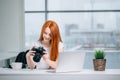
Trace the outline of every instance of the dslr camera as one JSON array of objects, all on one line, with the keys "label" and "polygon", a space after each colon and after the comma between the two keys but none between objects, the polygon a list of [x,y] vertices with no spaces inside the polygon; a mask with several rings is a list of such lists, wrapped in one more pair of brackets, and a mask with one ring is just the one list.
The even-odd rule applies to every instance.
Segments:
[{"label": "dslr camera", "polygon": [[45,53],[42,52],[46,50],[42,47],[37,47],[39,48],[33,47],[32,50],[35,51],[36,51],[34,56],[33,59],[35,62],[39,62],[41,58]]}]

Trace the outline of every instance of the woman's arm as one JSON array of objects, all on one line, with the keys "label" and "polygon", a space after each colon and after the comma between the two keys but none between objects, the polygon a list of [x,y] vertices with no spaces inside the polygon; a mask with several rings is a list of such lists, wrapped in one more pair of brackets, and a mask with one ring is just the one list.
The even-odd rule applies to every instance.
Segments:
[{"label": "woman's arm", "polygon": [[57,60],[55,61],[53,61],[48,58],[48,54],[47,53],[43,55],[43,58],[48,65],[52,68],[56,68]]},{"label": "woman's arm", "polygon": [[[48,65],[52,68],[56,68],[58,60],[58,59],[55,61],[50,60],[47,53],[43,55],[43,58]],[[62,52],[63,52],[64,48],[63,47],[59,49],[59,53]]]},{"label": "woman's arm", "polygon": [[31,48],[27,54],[26,53],[26,58],[28,66],[30,69],[34,69],[35,67],[35,62],[33,60],[33,56],[35,55],[35,51],[32,51]]}]

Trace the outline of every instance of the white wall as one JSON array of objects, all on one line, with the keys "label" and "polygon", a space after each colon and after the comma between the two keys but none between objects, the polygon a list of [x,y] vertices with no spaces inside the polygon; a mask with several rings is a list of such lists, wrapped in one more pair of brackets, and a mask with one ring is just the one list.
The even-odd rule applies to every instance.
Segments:
[{"label": "white wall", "polygon": [[25,31],[24,33],[24,0],[0,0],[0,51],[16,51],[14,52],[18,51],[16,52],[23,50],[24,48],[24,44],[25,40],[24,35]]}]

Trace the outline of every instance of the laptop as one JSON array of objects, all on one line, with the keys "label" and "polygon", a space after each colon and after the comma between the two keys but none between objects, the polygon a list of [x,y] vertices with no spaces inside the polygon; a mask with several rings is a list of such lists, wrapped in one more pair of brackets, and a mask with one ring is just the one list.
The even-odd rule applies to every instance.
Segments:
[{"label": "laptop", "polygon": [[55,70],[55,72],[71,72],[82,71],[84,63],[85,56],[85,52],[75,51],[65,51],[67,52],[63,52],[59,54],[57,66]]}]

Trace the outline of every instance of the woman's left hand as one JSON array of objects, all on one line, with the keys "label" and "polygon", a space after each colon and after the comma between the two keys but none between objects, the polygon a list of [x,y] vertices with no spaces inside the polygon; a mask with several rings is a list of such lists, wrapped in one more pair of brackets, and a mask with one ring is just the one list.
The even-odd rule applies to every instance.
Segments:
[{"label": "woman's left hand", "polygon": [[45,60],[49,59],[49,56],[47,52],[46,51],[42,52],[46,54],[43,55],[43,59]]}]

